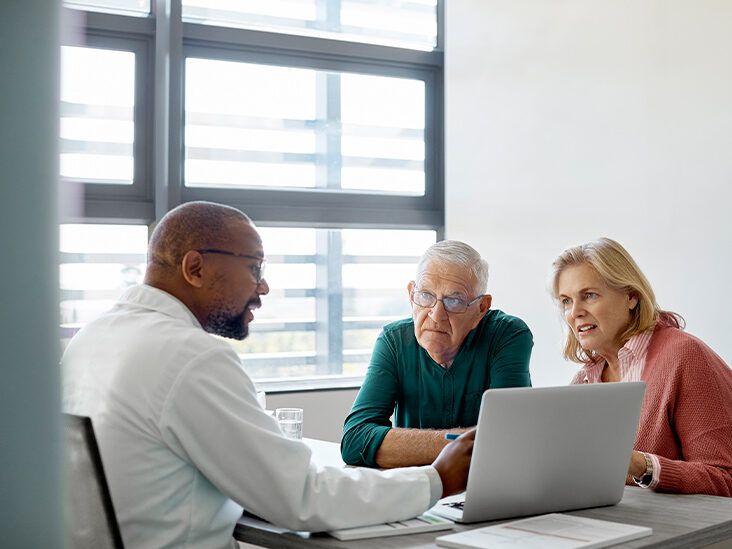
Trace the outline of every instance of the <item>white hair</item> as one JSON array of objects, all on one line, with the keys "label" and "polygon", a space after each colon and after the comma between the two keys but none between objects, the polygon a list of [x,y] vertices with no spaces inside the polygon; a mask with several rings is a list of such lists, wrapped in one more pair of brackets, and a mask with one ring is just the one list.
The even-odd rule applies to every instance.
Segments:
[{"label": "white hair", "polygon": [[417,277],[421,274],[428,263],[433,262],[438,262],[461,266],[469,270],[475,277],[477,281],[477,289],[480,294],[485,294],[487,290],[487,286],[489,270],[488,264],[473,247],[463,242],[455,240],[443,240],[432,245],[425,251],[420,260],[417,269]]}]

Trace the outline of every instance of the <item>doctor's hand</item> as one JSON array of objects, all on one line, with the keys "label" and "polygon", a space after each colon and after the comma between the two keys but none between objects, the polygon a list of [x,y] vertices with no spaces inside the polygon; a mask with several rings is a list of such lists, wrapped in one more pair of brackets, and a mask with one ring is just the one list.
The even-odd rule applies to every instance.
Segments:
[{"label": "doctor's hand", "polygon": [[432,464],[440,476],[443,487],[443,497],[462,492],[466,489],[468,473],[471,459],[476,430],[472,428],[460,436],[452,442],[446,445]]}]

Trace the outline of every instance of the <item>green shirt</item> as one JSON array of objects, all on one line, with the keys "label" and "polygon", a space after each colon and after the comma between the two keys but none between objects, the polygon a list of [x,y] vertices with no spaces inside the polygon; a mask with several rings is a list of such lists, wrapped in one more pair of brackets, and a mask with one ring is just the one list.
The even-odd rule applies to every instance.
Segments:
[{"label": "green shirt", "polygon": [[474,426],[477,422],[482,395],[485,389],[524,386],[530,386],[529,362],[533,341],[532,333],[521,319],[508,315],[499,310],[489,310],[477,326],[466,337],[450,368],[444,368],[434,361],[418,343],[414,333],[414,321],[410,318],[386,325],[376,342],[365,379],[345,423],[341,446],[342,457],[347,464],[376,467],[375,455],[392,424],[390,418],[393,414],[394,427],[437,429]]}]

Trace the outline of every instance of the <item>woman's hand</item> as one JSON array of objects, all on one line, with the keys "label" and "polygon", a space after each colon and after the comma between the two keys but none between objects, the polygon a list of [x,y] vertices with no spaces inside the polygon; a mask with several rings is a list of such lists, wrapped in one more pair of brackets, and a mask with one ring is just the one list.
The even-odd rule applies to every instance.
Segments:
[{"label": "woman's hand", "polygon": [[630,462],[628,470],[628,476],[631,477],[641,478],[645,474],[646,470],[646,462],[644,454],[642,452],[634,451],[632,453]]}]

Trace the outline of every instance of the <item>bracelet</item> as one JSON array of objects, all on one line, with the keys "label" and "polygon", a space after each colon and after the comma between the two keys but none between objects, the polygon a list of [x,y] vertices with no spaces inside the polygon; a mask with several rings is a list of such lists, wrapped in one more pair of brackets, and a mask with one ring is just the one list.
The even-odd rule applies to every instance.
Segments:
[{"label": "bracelet", "polygon": [[646,463],[646,470],[640,478],[635,476],[632,477],[635,483],[639,486],[646,488],[650,485],[653,479],[653,463],[648,453],[642,452]]}]

